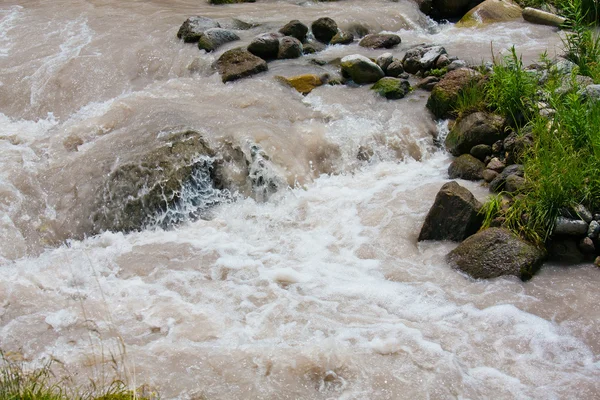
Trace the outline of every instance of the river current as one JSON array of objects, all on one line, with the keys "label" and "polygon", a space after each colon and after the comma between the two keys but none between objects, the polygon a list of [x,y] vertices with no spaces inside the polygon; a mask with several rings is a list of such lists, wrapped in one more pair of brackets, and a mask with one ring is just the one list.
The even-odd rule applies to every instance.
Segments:
[{"label": "river current", "polygon": [[[50,357],[77,379],[109,379],[115,371],[134,385],[147,383],[167,399],[590,399],[600,396],[600,273],[591,264],[568,268],[548,264],[527,284],[511,277],[477,282],[450,269],[443,257],[457,244],[416,241],[423,220],[439,188],[447,181],[448,155],[436,146],[436,137],[443,132],[424,108],[428,93],[418,89],[402,100],[386,101],[364,87],[324,86],[303,97],[273,77],[333,71],[310,62],[313,58],[328,61],[353,53],[374,57],[386,51],[361,49],[357,44],[329,47],[323,52],[297,59],[270,62],[268,73],[225,85],[210,66],[223,51],[249,42],[257,34],[276,30],[293,18],[308,24],[321,16],[330,16],[344,29],[361,23],[374,32],[386,31],[400,34],[403,43],[392,51],[398,58],[415,43],[440,43],[451,54],[474,63],[486,62],[514,45],[528,63],[545,50],[550,57],[560,54],[561,39],[555,29],[518,22],[502,23],[479,29],[460,29],[428,20],[412,2],[379,0],[326,2],[261,0],[245,4],[211,7],[202,0],[1,0],[0,13],[0,349],[33,365]],[[233,146],[245,154],[257,145],[270,157],[257,173],[280,189],[263,197],[240,179],[236,192],[201,219],[184,221],[168,229],[150,226],[138,232],[90,234],[81,222],[94,203],[90,197],[112,163],[131,156],[132,150],[149,147],[164,130],[197,129],[213,147]],[[242,40],[208,54],[175,38],[182,21],[197,14],[234,24],[233,17],[257,26],[240,34]],[[460,181],[483,201],[488,193],[479,183]],[[367,147],[372,155],[369,161],[358,159],[356,154]]]}]

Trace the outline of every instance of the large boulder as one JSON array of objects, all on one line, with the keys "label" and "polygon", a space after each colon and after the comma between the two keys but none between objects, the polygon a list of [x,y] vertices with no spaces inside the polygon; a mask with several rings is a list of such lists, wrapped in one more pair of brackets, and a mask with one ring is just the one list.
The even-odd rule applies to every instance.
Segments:
[{"label": "large boulder", "polygon": [[506,120],[502,117],[494,114],[483,112],[475,112],[462,118],[455,124],[445,140],[446,149],[455,156],[469,153],[474,146],[481,145],[492,145],[499,140],[506,139],[507,133],[503,130]]},{"label": "large boulder", "polygon": [[393,34],[369,34],[362,39],[359,43],[359,46],[369,48],[375,49],[384,48],[391,48],[401,43],[401,39],[400,36]]},{"label": "large boulder", "polygon": [[433,113],[436,118],[448,118],[452,116],[460,95],[468,86],[475,85],[482,79],[482,75],[478,72],[468,68],[460,68],[446,74],[433,89],[426,105],[429,110]]},{"label": "large boulder", "polygon": [[485,0],[485,1],[473,8],[466,14],[461,19],[456,25],[456,27],[472,27],[483,26],[492,23],[503,22],[517,20],[521,20],[522,10],[519,5],[509,0]]},{"label": "large boulder", "polygon": [[261,58],[254,55],[245,49],[241,48],[236,48],[223,53],[219,58],[215,64],[215,66],[221,76],[224,83],[257,74],[268,70],[267,63]]},{"label": "large boulder", "polygon": [[203,33],[207,30],[213,28],[219,28],[220,26],[219,22],[206,17],[199,16],[195,16],[187,19],[181,26],[177,34],[177,37],[187,43],[193,43],[198,41]]},{"label": "large boulder", "polygon": [[301,57],[303,54],[303,47],[301,42],[297,39],[293,37],[289,36],[282,37],[279,42],[279,50],[277,58],[280,59],[292,59]]},{"label": "large boulder", "polygon": [[447,255],[447,261],[454,267],[477,279],[487,279],[507,275],[514,275],[525,281],[531,278],[541,266],[545,256],[544,251],[518,237],[506,229],[500,228],[490,228],[471,236],[464,241],[455,249]]},{"label": "large boulder", "polygon": [[311,28],[313,34],[315,38],[319,41],[323,43],[328,44],[331,40],[338,32],[338,27],[336,22],[332,19],[327,17],[323,17],[318,19],[312,23]]},{"label": "large boulder", "polygon": [[450,165],[448,169],[448,174],[451,179],[461,178],[467,180],[478,180],[483,179],[483,172],[485,168],[485,164],[476,158],[469,154],[463,154],[454,160]]},{"label": "large boulder", "polygon": [[305,42],[308,31],[308,27],[304,24],[298,20],[292,20],[278,31],[285,36],[290,36],[295,38],[302,42]]},{"label": "large boulder", "polygon": [[483,218],[479,213],[482,206],[475,198],[469,190],[452,181],[443,185],[436,196],[434,203],[428,213],[419,235],[418,241],[431,240],[442,240],[461,241],[474,234],[478,231],[481,226]]},{"label": "large boulder", "polygon": [[408,81],[396,78],[388,77],[384,77],[375,83],[371,88],[380,95],[388,99],[392,100],[404,98],[408,94],[410,90],[410,85]]},{"label": "large boulder", "polygon": [[92,213],[93,232],[112,231],[129,231],[141,229],[156,214],[165,210],[179,199],[184,185],[192,180],[192,175],[199,169],[206,169],[205,172],[215,174],[214,165],[208,165],[201,157],[212,158],[216,155],[200,134],[194,131],[183,131],[160,136],[153,149],[140,152],[137,157],[131,157],[127,163],[118,165],[112,169],[98,195],[96,211]]},{"label": "large boulder", "polygon": [[343,76],[349,78],[358,84],[374,83],[385,76],[381,68],[374,62],[362,55],[355,54],[353,55],[346,56],[341,59],[341,68]]},{"label": "large boulder", "polygon": [[547,12],[537,9],[529,7],[523,8],[522,15],[523,19],[531,23],[559,27],[566,22],[566,18]]},{"label": "large boulder", "polygon": [[240,39],[238,35],[234,32],[230,30],[219,28],[212,28],[205,31],[200,37],[198,43],[198,48],[202,50],[209,52],[213,51],[224,44],[231,42],[236,41]]},{"label": "large boulder", "polygon": [[281,35],[274,33],[265,33],[254,38],[250,43],[247,48],[249,52],[265,60],[269,60],[276,59],[279,53],[280,39]]}]

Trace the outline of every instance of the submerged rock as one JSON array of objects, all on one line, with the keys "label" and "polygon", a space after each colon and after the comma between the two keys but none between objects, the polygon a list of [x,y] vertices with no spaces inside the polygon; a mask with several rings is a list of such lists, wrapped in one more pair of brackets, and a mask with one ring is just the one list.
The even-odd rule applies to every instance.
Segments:
[{"label": "submerged rock", "polygon": [[208,0],[209,4],[217,5],[228,4],[247,3],[253,3],[257,1],[255,0]]},{"label": "submerged rock", "polygon": [[224,83],[257,74],[269,70],[266,61],[261,58],[254,55],[248,51],[242,48],[237,48],[228,51],[222,54],[215,64],[215,66],[221,76]]},{"label": "submerged rock", "polygon": [[359,46],[369,48],[375,49],[382,48],[391,48],[401,43],[401,39],[400,36],[393,34],[370,34],[366,36],[359,42]]},{"label": "submerged rock", "polygon": [[331,39],[330,44],[333,45],[340,44],[344,45],[353,43],[354,39],[354,35],[350,33],[342,31],[340,31]]},{"label": "submerged rock", "polygon": [[307,26],[298,20],[292,20],[278,31],[285,36],[290,36],[295,38],[302,42],[306,41],[306,37],[309,30]]},{"label": "submerged rock", "polygon": [[484,218],[479,213],[482,205],[475,198],[469,190],[452,181],[444,184],[437,194],[434,202],[427,215],[424,223],[419,234],[418,241],[431,240],[442,240],[461,241],[474,234],[478,231]]},{"label": "submerged rock", "polygon": [[336,22],[332,19],[327,17],[323,17],[318,19],[312,23],[311,28],[313,34],[316,39],[322,43],[329,44],[332,38],[336,35],[338,31],[338,27]]},{"label": "submerged rock", "polygon": [[489,228],[468,238],[447,255],[447,261],[455,268],[460,270],[477,279],[488,279],[506,275],[514,275],[525,281],[531,278],[540,267],[545,256],[544,251],[525,241],[504,228]]},{"label": "submerged rock", "polygon": [[231,42],[236,41],[240,39],[238,35],[234,32],[230,30],[219,28],[212,28],[205,31],[200,37],[198,43],[198,48],[210,52],[215,50],[224,44]]},{"label": "submerged rock", "polygon": [[187,18],[187,20],[182,24],[177,34],[177,37],[184,40],[184,42],[189,43],[199,42],[198,41],[203,33],[207,30],[213,28],[220,28],[220,24],[216,21],[206,17],[198,16]]},{"label": "submerged rock", "polygon": [[396,78],[388,77],[383,77],[370,88],[382,96],[388,99],[400,99],[405,97],[409,93],[410,89],[410,85],[408,81]]},{"label": "submerged rock", "polygon": [[361,55],[356,54],[354,55],[350,55],[342,58],[341,63],[342,74],[346,77],[352,79],[355,83],[360,84],[373,83],[384,77],[384,74],[381,68],[375,63],[366,57]]}]

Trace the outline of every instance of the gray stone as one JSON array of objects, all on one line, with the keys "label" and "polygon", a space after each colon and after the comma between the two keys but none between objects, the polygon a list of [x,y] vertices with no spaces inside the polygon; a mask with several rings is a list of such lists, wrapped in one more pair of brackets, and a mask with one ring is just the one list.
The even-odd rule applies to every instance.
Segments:
[{"label": "gray stone", "polygon": [[331,40],[329,44],[334,45],[338,44],[345,45],[353,43],[354,39],[354,36],[350,33],[343,31],[338,31],[338,32]]},{"label": "gray stone", "polygon": [[448,71],[451,71],[459,69],[468,67],[466,61],[462,60],[454,60],[456,61],[452,61],[449,65],[448,63],[447,67],[446,67]]},{"label": "gray stone", "polygon": [[593,219],[593,216],[591,212],[584,206],[580,204],[574,207],[574,211],[576,215],[589,224]]},{"label": "gray stone", "polygon": [[583,89],[582,94],[584,97],[590,100],[595,102],[600,101],[600,85],[596,84],[595,84],[587,86]]},{"label": "gray stone", "polygon": [[506,122],[504,118],[497,115],[484,112],[475,112],[460,119],[454,126],[445,141],[446,149],[452,154],[456,156],[469,153],[474,146],[483,144],[492,146],[496,141],[504,139],[507,135],[503,128]]},{"label": "gray stone", "polygon": [[[394,60],[387,68],[385,72],[386,76],[395,77],[400,77],[404,72],[403,66],[402,62],[398,60]],[[405,79],[407,78],[402,78]]]},{"label": "gray stone", "polygon": [[479,144],[477,145],[472,147],[469,153],[476,158],[482,161],[483,161],[489,156],[492,154],[491,145]]},{"label": "gray stone", "polygon": [[241,48],[237,48],[224,52],[219,58],[215,64],[216,68],[220,74],[224,83],[257,74],[269,70],[266,61],[261,58],[254,55],[245,49]]},{"label": "gray stone", "polygon": [[588,237],[585,237],[579,241],[578,246],[579,250],[586,256],[595,255],[596,251],[594,243],[592,239]]},{"label": "gray stone", "polygon": [[384,72],[385,73],[387,69],[392,62],[394,62],[394,57],[392,53],[384,53],[379,56],[378,56],[376,60],[376,64],[380,66],[380,67]]},{"label": "gray stone", "polygon": [[248,46],[248,51],[256,56],[266,60],[276,59],[279,53],[280,39],[281,35],[274,33],[267,33],[258,36],[253,39]]},{"label": "gray stone", "polygon": [[491,182],[498,176],[498,172],[492,170],[486,169],[482,172],[483,179],[487,182],[489,183]]},{"label": "gray stone", "polygon": [[600,225],[597,221],[593,220],[589,224],[587,235],[589,238],[594,239],[598,238],[600,231]]},{"label": "gray stone", "polygon": [[518,164],[514,164],[507,167],[491,182],[489,187],[491,191],[497,193],[504,190],[507,178],[512,175],[515,175],[519,177],[523,177],[524,173],[523,165]]},{"label": "gray stone", "polygon": [[463,154],[454,160],[451,164],[448,169],[448,174],[451,179],[460,178],[468,180],[479,180],[483,178],[483,172],[485,165],[479,160],[469,154]]},{"label": "gray stone", "polygon": [[499,173],[505,168],[505,163],[501,161],[496,157],[493,157],[487,164],[486,168],[492,170],[493,170]]},{"label": "gray stone", "polygon": [[234,32],[230,30],[219,28],[212,28],[203,32],[199,39],[198,44],[198,48],[202,50],[209,52],[213,51],[224,44],[231,42],[236,41],[240,39],[238,35]]},{"label": "gray stone", "polygon": [[539,24],[552,26],[559,27],[566,22],[566,18],[547,12],[537,9],[529,7],[525,7],[522,12],[522,15],[524,20],[535,24]]},{"label": "gray stone", "polygon": [[506,192],[513,193],[521,192],[524,190],[526,182],[524,178],[514,174],[506,177],[504,189]]},{"label": "gray stone", "polygon": [[358,54],[354,54],[342,58],[341,63],[341,67],[343,76],[349,78],[358,84],[373,83],[384,77],[384,73],[378,65],[366,57]]},{"label": "gray stone", "polygon": [[220,24],[216,21],[206,17],[198,16],[187,18],[187,20],[182,24],[177,34],[177,37],[184,40],[184,42],[189,43],[198,42],[198,41],[203,33],[205,31],[212,28],[219,28]]},{"label": "gray stone", "polygon": [[589,227],[588,223],[582,220],[569,219],[561,216],[556,218],[553,234],[554,235],[581,236],[586,235]]},{"label": "gray stone", "polygon": [[433,90],[433,88],[440,80],[440,78],[435,76],[428,76],[419,81],[416,85],[416,87],[429,91]]},{"label": "gray stone", "polygon": [[421,66],[421,70],[428,70],[432,68],[439,57],[443,54],[447,54],[445,48],[441,46],[430,46],[422,56],[419,61]]},{"label": "gray stone", "polygon": [[302,23],[298,20],[292,20],[278,31],[285,36],[290,36],[295,38],[302,42],[306,41],[306,37],[308,32],[308,27]]},{"label": "gray stone", "polygon": [[311,28],[314,38],[323,43],[328,44],[331,40],[338,32],[338,27],[336,22],[332,19],[327,17],[323,17],[318,19],[312,23]]},{"label": "gray stone", "polygon": [[481,208],[481,204],[477,201],[469,190],[452,181],[444,184],[437,194],[434,202],[427,215],[419,235],[418,241],[429,240],[444,240],[461,241],[473,234],[480,228],[483,219],[479,212]]},{"label": "gray stone", "polygon": [[359,46],[369,48],[375,49],[382,48],[391,48],[401,43],[401,39],[400,36],[393,34],[370,34],[366,36],[359,42]]},{"label": "gray stone", "polygon": [[279,48],[278,59],[292,59],[301,57],[303,54],[303,48],[302,44],[299,40],[291,36],[287,36],[280,39]]},{"label": "gray stone", "polygon": [[447,261],[454,267],[477,279],[487,279],[507,275],[514,275],[524,280],[530,279],[542,264],[545,254],[542,250],[525,241],[503,228],[491,228],[472,235],[447,255]]}]

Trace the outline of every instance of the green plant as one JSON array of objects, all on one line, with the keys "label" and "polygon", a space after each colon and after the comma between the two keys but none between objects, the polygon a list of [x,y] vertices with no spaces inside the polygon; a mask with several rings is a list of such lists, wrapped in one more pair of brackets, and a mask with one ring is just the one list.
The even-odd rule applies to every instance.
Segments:
[{"label": "green plant", "polygon": [[594,1],[594,9],[584,3],[584,0],[564,0],[561,2],[564,13],[567,18],[565,26],[569,31],[563,39],[563,44],[565,53],[564,57],[578,65],[581,74],[594,77],[598,75],[598,62],[600,59],[600,37],[593,28],[593,22],[589,21],[590,17],[590,13],[594,12],[594,22],[597,14],[597,5]]},{"label": "green plant", "polygon": [[502,194],[498,194],[490,197],[483,205],[479,212],[479,214],[483,216],[483,220],[481,230],[485,230],[491,226],[494,219],[500,215],[502,207]]},{"label": "green plant", "polygon": [[482,87],[479,83],[472,83],[459,92],[456,104],[455,111],[458,116],[467,115],[474,112],[484,110],[486,107],[486,98],[485,93]]}]

